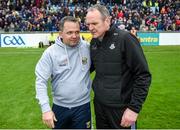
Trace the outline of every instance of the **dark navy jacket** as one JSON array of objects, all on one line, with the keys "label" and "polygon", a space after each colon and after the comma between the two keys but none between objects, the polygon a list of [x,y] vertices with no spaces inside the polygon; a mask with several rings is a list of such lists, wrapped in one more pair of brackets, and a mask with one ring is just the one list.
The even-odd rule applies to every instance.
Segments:
[{"label": "dark navy jacket", "polygon": [[134,111],[138,113],[141,109],[143,103],[146,99],[151,81],[151,75],[149,71],[147,62],[142,49],[139,42],[136,37],[132,35],[128,32],[120,30],[113,25],[106,33],[101,43],[98,39],[92,39],[90,48],[92,64],[91,68],[91,72],[95,70],[96,74],[92,84],[95,96],[95,99],[105,105],[115,107],[127,107]]}]

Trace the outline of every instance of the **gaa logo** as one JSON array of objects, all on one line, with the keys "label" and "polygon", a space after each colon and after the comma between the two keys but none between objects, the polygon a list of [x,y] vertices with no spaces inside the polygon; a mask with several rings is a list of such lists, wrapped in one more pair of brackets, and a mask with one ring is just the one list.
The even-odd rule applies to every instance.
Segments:
[{"label": "gaa logo", "polygon": [[4,44],[7,45],[25,45],[25,43],[21,37],[19,36],[5,36],[3,39]]}]

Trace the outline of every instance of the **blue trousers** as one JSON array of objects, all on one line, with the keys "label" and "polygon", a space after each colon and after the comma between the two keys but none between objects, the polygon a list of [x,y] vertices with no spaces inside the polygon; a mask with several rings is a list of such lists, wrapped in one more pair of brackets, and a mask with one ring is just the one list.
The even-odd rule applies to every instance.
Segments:
[{"label": "blue trousers", "polygon": [[91,129],[91,114],[90,103],[86,103],[86,104],[76,107],[70,108],[62,107],[55,104],[54,103],[52,109],[56,117],[57,121],[56,123],[55,121],[55,128],[53,129]]}]

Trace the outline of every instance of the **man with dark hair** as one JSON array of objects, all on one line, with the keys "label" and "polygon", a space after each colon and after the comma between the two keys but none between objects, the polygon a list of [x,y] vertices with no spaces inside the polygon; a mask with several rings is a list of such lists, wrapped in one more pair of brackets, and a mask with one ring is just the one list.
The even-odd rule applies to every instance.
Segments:
[{"label": "man with dark hair", "polygon": [[96,128],[101,129],[115,129],[135,128],[135,123],[142,106],[146,98],[151,81],[151,75],[149,71],[147,63],[141,47],[137,38],[130,33],[119,29],[115,25],[111,25],[111,18],[109,12],[105,6],[97,4],[89,8],[87,12],[86,19],[86,23],[89,29],[92,34],[93,38],[90,45],[90,51],[92,64],[91,71],[95,70],[96,74],[92,85],[94,92],[94,103],[96,119]]},{"label": "man with dark hair", "polygon": [[[89,68],[90,70],[90,61],[89,44],[85,41],[80,38],[80,26],[79,21],[75,18],[70,16],[66,16],[61,21],[61,27],[60,25],[61,31],[60,36],[56,39],[55,44],[47,48],[38,62],[36,66],[35,72],[36,76],[36,97],[39,101],[41,107],[42,113],[42,119],[45,124],[50,128],[61,129],[91,129],[91,121],[90,98],[90,90],[91,86],[90,75]],[[51,76],[52,92],[53,102],[52,111],[50,107],[49,98],[47,92],[47,88],[48,80]]]}]

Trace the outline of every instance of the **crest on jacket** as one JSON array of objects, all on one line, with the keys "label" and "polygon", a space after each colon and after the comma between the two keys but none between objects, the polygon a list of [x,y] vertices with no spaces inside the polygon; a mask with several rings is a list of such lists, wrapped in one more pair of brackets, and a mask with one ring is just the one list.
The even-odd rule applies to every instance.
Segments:
[{"label": "crest on jacket", "polygon": [[87,64],[87,57],[82,57],[82,63],[83,65]]},{"label": "crest on jacket", "polygon": [[68,63],[68,59],[67,58],[63,60],[61,64],[58,65],[60,66],[66,66]]},{"label": "crest on jacket", "polygon": [[109,48],[112,50],[116,48],[115,47],[114,43],[112,43]]}]

